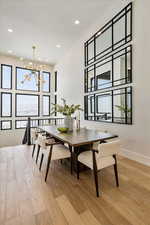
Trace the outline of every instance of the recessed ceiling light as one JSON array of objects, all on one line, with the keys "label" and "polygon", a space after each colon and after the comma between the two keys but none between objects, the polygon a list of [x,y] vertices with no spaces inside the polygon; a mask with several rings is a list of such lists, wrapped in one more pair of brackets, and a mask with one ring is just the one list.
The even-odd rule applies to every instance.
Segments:
[{"label": "recessed ceiling light", "polygon": [[62,46],[59,44],[57,44],[56,47],[59,48]]},{"label": "recessed ceiling light", "polygon": [[13,51],[12,50],[8,50],[8,52],[10,55]]},{"label": "recessed ceiling light", "polygon": [[14,30],[10,28],[9,27],[8,32],[12,33],[13,31]]},{"label": "recessed ceiling light", "polygon": [[79,20],[75,20],[74,23],[76,25],[80,24],[80,21]]}]

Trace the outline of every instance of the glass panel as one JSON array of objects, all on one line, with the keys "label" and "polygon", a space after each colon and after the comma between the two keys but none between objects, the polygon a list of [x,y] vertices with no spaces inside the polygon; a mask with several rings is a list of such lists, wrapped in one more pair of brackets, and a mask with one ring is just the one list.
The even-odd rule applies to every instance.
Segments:
[{"label": "glass panel", "polygon": [[16,97],[16,111],[17,109],[16,114],[18,116],[38,116],[39,112],[39,100],[38,96],[34,95],[17,94]]},{"label": "glass panel", "polygon": [[2,74],[2,79],[1,77],[2,81],[1,80],[2,84],[2,88],[7,89],[11,89],[12,87],[11,88],[12,84],[12,66],[7,65],[3,65],[1,66]]},{"label": "glass panel", "polygon": [[118,58],[114,59],[114,85],[120,85],[125,83],[125,55],[122,56]]},{"label": "glass panel", "polygon": [[94,95],[90,95],[89,97],[88,95],[88,119],[90,120],[94,120],[94,105],[95,107],[94,102]]},{"label": "glass panel", "polygon": [[99,89],[108,88],[112,86],[112,62],[107,62],[109,63],[102,64],[98,66],[98,65],[97,63],[96,74],[96,86],[99,91]]},{"label": "glass panel", "polygon": [[94,91],[95,88],[93,87],[95,87],[94,82],[94,66],[93,66],[88,69],[87,70],[88,84],[88,92]]},{"label": "glass panel", "polygon": [[50,114],[50,97],[48,96],[43,96],[43,115],[45,116],[49,116]]},{"label": "glass panel", "polygon": [[109,48],[111,48],[112,44],[112,29],[111,27],[107,29],[96,38],[96,55],[97,55],[105,51],[105,55],[107,53],[111,51],[111,50],[112,49],[108,50],[108,52],[106,50]]},{"label": "glass panel", "polygon": [[130,35],[131,35],[131,12],[130,10],[127,14],[127,36]]},{"label": "glass panel", "polygon": [[50,92],[50,73],[48,72],[44,72],[42,73],[44,82],[43,85],[43,91],[46,92]]},{"label": "glass panel", "polygon": [[131,53],[129,53],[131,52],[127,53],[127,83],[131,83],[132,81],[132,71],[131,58]]},{"label": "glass panel", "polygon": [[117,90],[113,91],[113,101],[114,107],[113,105],[114,115],[114,122],[121,123],[125,123],[125,113],[126,109],[125,98],[125,89],[119,89],[121,90]]},{"label": "glass panel", "polygon": [[125,40],[121,41],[121,40],[125,38],[125,16],[124,16],[118,20],[114,25],[114,44],[118,44],[116,43],[121,42],[115,47],[118,47],[123,44],[124,44]]},{"label": "glass panel", "polygon": [[132,100],[131,102],[132,94],[132,90],[129,86],[126,90],[127,90],[127,124],[131,124],[132,122]]},{"label": "glass panel", "polygon": [[93,59],[94,57],[94,40],[92,40],[92,42],[88,44],[88,62],[91,63],[95,60]]},{"label": "glass panel", "polygon": [[[24,80],[26,75],[28,75],[32,73],[32,70],[28,70],[23,68],[16,68],[17,83],[16,83],[18,91],[19,90],[25,90],[34,91],[38,91],[38,84],[36,83],[36,79],[34,79],[34,75],[35,77],[34,73],[32,76],[33,76],[31,80],[29,81],[26,80],[25,82]],[[40,75],[39,74],[39,72],[36,72],[36,76]],[[24,81],[24,82],[23,84],[22,81]]]},{"label": "glass panel", "polygon": [[96,120],[111,122],[112,122],[112,97],[111,93],[106,93],[108,94],[104,94],[96,96]]},{"label": "glass panel", "polygon": [[22,128],[26,128],[27,122],[28,121],[22,121],[24,120],[18,121],[20,120],[16,121],[16,129]]},{"label": "glass panel", "polygon": [[11,121],[3,121],[1,122],[2,126],[2,130],[7,130],[11,129]]},{"label": "glass panel", "polygon": [[10,117],[11,116],[12,104],[12,95],[9,93],[2,93],[2,117]]}]

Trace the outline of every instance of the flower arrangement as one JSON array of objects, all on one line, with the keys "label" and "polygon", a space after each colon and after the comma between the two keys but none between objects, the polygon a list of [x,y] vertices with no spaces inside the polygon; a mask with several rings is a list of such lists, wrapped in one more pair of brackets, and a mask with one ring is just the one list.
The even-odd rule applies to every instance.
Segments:
[{"label": "flower arrangement", "polygon": [[57,112],[60,113],[65,116],[70,116],[76,112],[77,111],[83,111],[83,110],[80,105],[75,105],[73,104],[69,106],[70,105],[66,104],[66,100],[64,98],[60,99],[63,101],[63,105],[56,104],[52,104],[53,106],[51,115],[52,114],[53,114]]}]

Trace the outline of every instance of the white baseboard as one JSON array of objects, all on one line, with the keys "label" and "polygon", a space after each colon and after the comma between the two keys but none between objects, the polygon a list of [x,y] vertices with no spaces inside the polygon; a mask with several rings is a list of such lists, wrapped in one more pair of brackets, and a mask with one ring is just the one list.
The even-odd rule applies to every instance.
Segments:
[{"label": "white baseboard", "polygon": [[145,165],[150,166],[150,157],[145,156],[138,153],[132,152],[125,149],[124,150],[123,148],[122,153],[121,155],[126,157],[132,160],[136,161]]}]

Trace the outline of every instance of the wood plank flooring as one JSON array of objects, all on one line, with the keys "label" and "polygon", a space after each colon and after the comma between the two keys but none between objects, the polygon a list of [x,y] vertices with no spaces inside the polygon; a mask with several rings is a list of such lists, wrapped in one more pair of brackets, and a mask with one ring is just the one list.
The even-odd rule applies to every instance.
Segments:
[{"label": "wood plank flooring", "polygon": [[44,181],[44,178],[46,166],[46,160],[40,173],[38,167],[35,163],[35,159],[31,158],[32,146],[15,146],[15,147],[0,148],[0,225],[150,225],[150,168],[138,163],[122,157],[119,157],[118,164],[120,183],[120,187],[116,189],[114,175],[111,167],[104,170],[99,174],[100,188],[102,195],[100,198],[96,198],[95,193],[95,188],[93,180],[92,172],[89,170],[81,173],[80,180],[76,180],[76,175],[71,176],[69,168],[63,163],[62,165],[59,161],[51,163],[51,167],[47,181],[47,185]]}]

